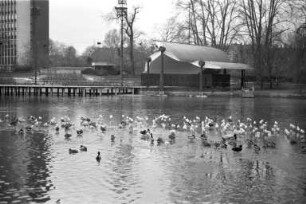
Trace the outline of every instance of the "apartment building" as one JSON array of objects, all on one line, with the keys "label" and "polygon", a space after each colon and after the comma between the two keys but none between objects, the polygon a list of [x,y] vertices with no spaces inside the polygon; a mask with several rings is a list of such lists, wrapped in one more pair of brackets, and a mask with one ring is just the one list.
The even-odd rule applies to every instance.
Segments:
[{"label": "apartment building", "polygon": [[0,70],[9,71],[28,69],[42,68],[48,66],[49,32],[49,0],[0,0]]}]

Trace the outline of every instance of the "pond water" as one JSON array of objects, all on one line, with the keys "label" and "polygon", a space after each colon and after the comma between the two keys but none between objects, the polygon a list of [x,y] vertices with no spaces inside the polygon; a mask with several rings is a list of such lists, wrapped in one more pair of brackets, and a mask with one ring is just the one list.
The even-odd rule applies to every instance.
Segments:
[{"label": "pond water", "polygon": [[[301,144],[290,144],[283,132],[285,128],[289,129],[290,122],[306,130],[306,104],[304,100],[263,98],[248,99],[244,98],[202,98],[127,96],[114,96],[112,97],[73,98],[65,97],[14,97],[10,98],[0,97],[0,203],[159,203],[306,203],[306,154],[301,151]],[[195,132],[196,140],[187,139],[191,132],[179,128],[176,132],[176,142],[159,145],[141,139],[140,130],[150,128],[155,138],[160,137],[167,141],[170,129],[159,126],[154,129],[152,120],[163,114],[171,116],[171,123],[183,126],[182,122],[184,117],[193,119],[197,116],[204,120],[206,116],[216,121],[232,116],[233,121],[247,121],[248,117],[258,121],[262,119],[270,125],[277,121],[281,130],[275,138],[276,148],[261,148],[258,152],[246,145],[244,137],[249,135],[239,135],[237,140],[244,146],[241,152],[234,152],[230,146],[226,149],[211,147],[204,147],[199,136],[201,132]],[[108,127],[104,134],[100,129],[85,127],[83,135],[77,136],[76,129],[81,128],[80,117],[87,117],[94,121],[99,121]],[[55,118],[59,125],[60,117],[69,117],[74,126],[67,130],[72,136],[68,139],[64,136],[67,132],[61,127],[58,135],[54,126],[45,123]],[[34,125],[32,130],[24,134],[18,133],[20,129],[30,125],[29,122],[19,122],[17,126],[9,125],[15,117],[27,119],[31,115],[37,118],[41,117],[39,124]],[[127,116],[134,119],[132,135],[128,128],[118,128],[118,124]],[[88,151],[69,154],[69,148],[79,149],[79,145],[85,145]],[[207,130],[207,136],[217,139],[213,130]],[[96,162],[97,151],[101,151],[101,162]],[[115,135],[115,140],[111,142],[111,135]]]}]

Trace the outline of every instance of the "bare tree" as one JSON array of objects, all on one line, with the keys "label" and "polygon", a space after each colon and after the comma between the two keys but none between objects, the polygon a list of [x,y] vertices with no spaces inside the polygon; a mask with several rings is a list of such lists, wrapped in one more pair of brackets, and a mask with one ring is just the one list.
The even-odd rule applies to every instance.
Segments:
[{"label": "bare tree", "polygon": [[159,31],[160,38],[158,40],[166,42],[180,42],[182,43],[186,41],[187,40],[185,35],[184,32],[187,29],[185,29],[183,24],[177,21],[177,16],[174,16],[170,18],[162,25],[155,29]]},{"label": "bare tree", "polygon": [[129,54],[131,63],[132,75],[135,75],[135,69],[134,52],[134,46],[135,40],[141,33],[135,31],[134,26],[134,22],[135,24],[137,14],[139,13],[140,7],[134,7],[132,10],[132,12],[125,15],[125,19],[126,23],[125,32],[127,35],[129,39],[129,50],[130,48]]},{"label": "bare tree", "polygon": [[113,48],[119,48],[120,44],[120,37],[117,29],[113,29],[109,31],[105,34],[104,40],[104,44],[106,47]]},{"label": "bare tree", "polygon": [[225,50],[236,40],[239,35],[240,27],[238,16],[238,9],[236,0],[179,0],[177,3],[177,8],[183,11],[188,12],[186,24],[185,28],[188,29],[188,37],[192,39],[193,43],[199,45],[210,45]]},{"label": "bare tree", "polygon": [[[124,29],[127,36],[128,43],[129,47],[129,56],[131,63],[131,72],[134,76],[135,72],[134,52],[135,39],[136,40],[142,33],[143,32],[138,32],[135,28],[135,26],[136,18],[140,10],[140,6],[136,6],[132,8],[132,12],[126,13],[128,14],[124,16],[125,24],[125,25]],[[113,21],[117,19],[116,13],[114,10],[114,12],[104,15],[104,19],[105,19],[108,21]]]},{"label": "bare tree", "polygon": [[270,82],[270,86],[272,89],[272,73],[274,65],[273,62],[274,54],[273,50],[273,46],[276,46],[281,34],[287,30],[286,26],[283,25],[287,23],[286,15],[289,11],[288,10],[289,6],[288,5],[289,0],[242,0],[240,4],[240,15],[247,35],[251,42],[254,59],[254,64],[261,83],[261,87],[263,87],[264,77],[266,75],[268,75]]}]

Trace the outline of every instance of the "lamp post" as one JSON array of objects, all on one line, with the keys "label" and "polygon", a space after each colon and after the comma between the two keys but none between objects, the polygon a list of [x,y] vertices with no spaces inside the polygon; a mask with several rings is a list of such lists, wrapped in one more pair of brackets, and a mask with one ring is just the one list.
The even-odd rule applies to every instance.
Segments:
[{"label": "lamp post", "polygon": [[123,86],[123,26],[124,18],[127,14],[127,1],[125,0],[118,0],[118,6],[115,7],[115,8],[117,12],[117,17],[120,18],[121,22],[121,29],[120,27],[121,32],[121,36],[120,57],[120,70],[121,86]]},{"label": "lamp post", "polygon": [[147,58],[147,80],[146,78],[147,86],[151,85],[150,84],[149,82],[150,68],[150,62],[153,60],[150,58],[151,57]]},{"label": "lamp post", "polygon": [[205,61],[199,61],[200,70],[200,74],[199,77],[200,75],[199,82],[199,91],[202,92],[203,90],[203,68],[205,65]]},{"label": "lamp post", "polygon": [[163,93],[164,91],[164,53],[166,50],[166,48],[162,46],[161,47],[160,45],[159,50],[161,53],[161,64],[160,79],[160,92]]},{"label": "lamp post", "polygon": [[245,88],[245,70],[241,70],[241,89]]}]

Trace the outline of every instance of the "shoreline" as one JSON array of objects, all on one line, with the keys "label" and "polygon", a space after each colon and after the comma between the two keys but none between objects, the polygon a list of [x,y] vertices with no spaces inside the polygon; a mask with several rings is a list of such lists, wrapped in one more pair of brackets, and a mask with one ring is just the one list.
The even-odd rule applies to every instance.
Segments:
[{"label": "shoreline", "polygon": [[139,94],[141,95],[154,96],[165,96],[169,97],[173,96],[186,97],[205,98],[210,97],[232,97],[253,98],[285,98],[302,99],[306,99],[306,89],[304,92],[304,90],[299,92],[296,90],[258,90],[254,91],[254,97],[242,97],[242,92],[241,90],[229,91],[205,91],[201,92],[197,91],[177,91],[173,90],[169,91],[163,91],[165,92],[161,93],[158,91],[141,90]]}]

